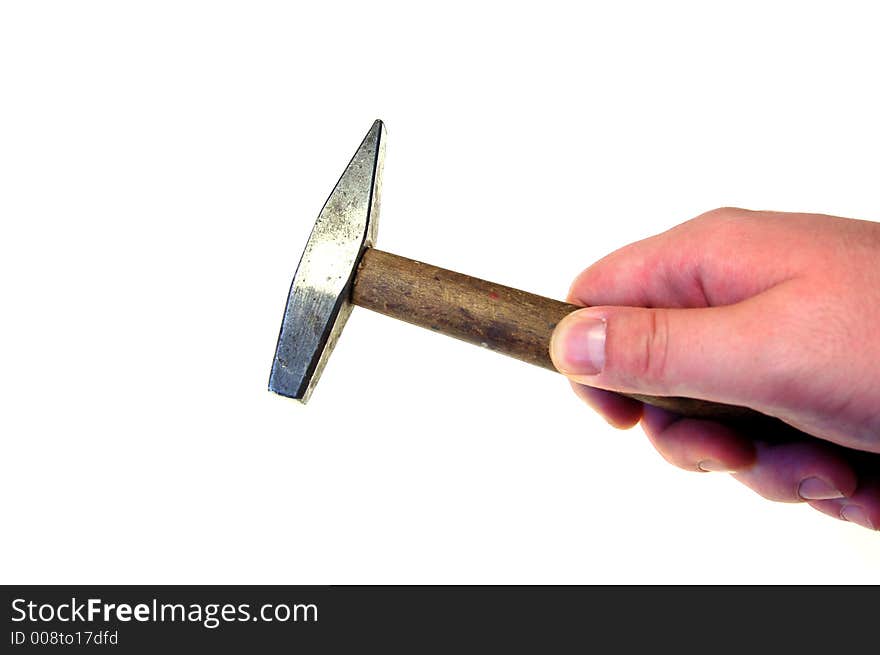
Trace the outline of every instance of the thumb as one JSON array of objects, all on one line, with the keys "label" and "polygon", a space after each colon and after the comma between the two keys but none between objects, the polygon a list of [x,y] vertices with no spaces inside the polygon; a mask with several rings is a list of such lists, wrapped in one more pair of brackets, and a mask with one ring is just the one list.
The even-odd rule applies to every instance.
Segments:
[{"label": "thumb", "polygon": [[550,353],[554,364],[559,371],[579,383],[618,392],[668,396],[684,396],[752,406],[761,405],[776,382],[773,373],[779,358],[774,356],[772,344],[762,337],[761,308],[755,304],[754,298],[735,305],[687,309],[663,309],[602,306],[577,310],[559,322],[551,338]]}]

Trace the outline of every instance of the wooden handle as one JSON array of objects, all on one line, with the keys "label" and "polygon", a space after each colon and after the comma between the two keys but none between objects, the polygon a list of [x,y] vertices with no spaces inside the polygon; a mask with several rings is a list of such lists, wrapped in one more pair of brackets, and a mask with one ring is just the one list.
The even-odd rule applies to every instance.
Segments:
[{"label": "wooden handle", "polygon": [[[556,372],[549,355],[549,343],[553,329],[564,316],[581,307],[525,292],[371,248],[366,250],[361,260],[353,286],[352,299],[353,304],[489,349]],[[750,419],[764,416],[750,409],[694,399],[675,397],[661,397],[627,394],[632,398],[688,416],[734,420]]]}]

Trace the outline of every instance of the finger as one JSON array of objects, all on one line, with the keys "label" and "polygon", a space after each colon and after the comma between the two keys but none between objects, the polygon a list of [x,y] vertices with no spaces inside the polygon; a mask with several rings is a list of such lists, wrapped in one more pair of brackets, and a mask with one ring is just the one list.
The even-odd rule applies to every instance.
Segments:
[{"label": "finger", "polygon": [[775,444],[754,440],[746,434],[729,426],[711,421],[684,418],[657,408],[645,406],[642,424],[651,442],[668,462],[687,470],[729,471],[733,473],[733,477],[767,499],[782,502],[818,501],[851,497],[857,489],[857,476],[846,456],[847,451],[823,442],[806,438],[800,440]]},{"label": "finger", "polygon": [[818,440],[805,439],[797,442],[774,444],[761,441],[755,442],[757,456],[753,465],[735,473],[733,477],[767,499],[783,502],[793,502],[841,499],[852,496],[856,490],[858,481],[856,473],[844,454],[844,450]]},{"label": "finger", "polygon": [[745,469],[754,464],[756,455],[754,446],[751,440],[727,425],[711,421],[685,418],[658,408],[646,405],[643,412],[642,425],[649,439],[664,459],[674,465],[687,470],[709,472],[727,472]]},{"label": "finger", "polygon": [[620,429],[629,429],[638,423],[642,415],[642,403],[615,393],[582,385],[575,382],[570,382],[575,394],[596,411],[611,425]]},{"label": "finger", "polygon": [[809,501],[810,506],[819,511],[838,519],[845,520],[869,529],[876,530],[880,529],[880,478],[861,480],[856,490],[850,497],[839,499]]},{"label": "finger", "polygon": [[558,370],[577,382],[613,391],[651,395],[692,397],[772,411],[771,403],[795,374],[797,362],[787,356],[791,346],[776,336],[777,332],[768,327],[765,317],[784,315],[778,306],[785,304],[784,288],[778,288],[735,305],[694,309],[653,309],[603,306],[576,310],[561,320],[553,332],[550,347],[552,361]]},{"label": "finger", "polygon": [[612,305],[677,308],[729,305],[758,294],[792,276],[791,263],[783,261],[771,251],[781,239],[789,241],[791,218],[785,220],[785,214],[775,214],[773,218],[764,213],[735,208],[721,208],[702,215],[661,234],[627,245],[596,262],[579,275],[570,287],[569,301],[583,306]]}]

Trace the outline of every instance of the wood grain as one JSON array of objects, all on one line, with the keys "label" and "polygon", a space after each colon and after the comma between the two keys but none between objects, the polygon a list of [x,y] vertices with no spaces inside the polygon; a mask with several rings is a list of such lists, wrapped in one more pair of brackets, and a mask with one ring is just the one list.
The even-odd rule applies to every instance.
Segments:
[{"label": "wood grain", "polygon": [[[550,337],[556,325],[564,316],[581,307],[529,293],[375,249],[366,250],[360,262],[352,290],[353,304],[429,329],[556,372],[549,355]],[[764,416],[749,409],[688,398],[634,395],[629,397],[688,416],[734,420],[751,419]]]}]

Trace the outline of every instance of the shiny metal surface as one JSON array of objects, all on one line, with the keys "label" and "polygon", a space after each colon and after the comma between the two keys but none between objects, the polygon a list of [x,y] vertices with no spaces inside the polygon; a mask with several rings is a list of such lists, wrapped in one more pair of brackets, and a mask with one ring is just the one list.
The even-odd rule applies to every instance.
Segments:
[{"label": "shiny metal surface", "polygon": [[349,300],[351,286],[360,257],[364,249],[373,245],[377,233],[385,134],[384,126],[380,120],[376,120],[343,173],[318,216],[296,271],[290,290],[270,375],[269,390],[306,403],[351,311]]}]

